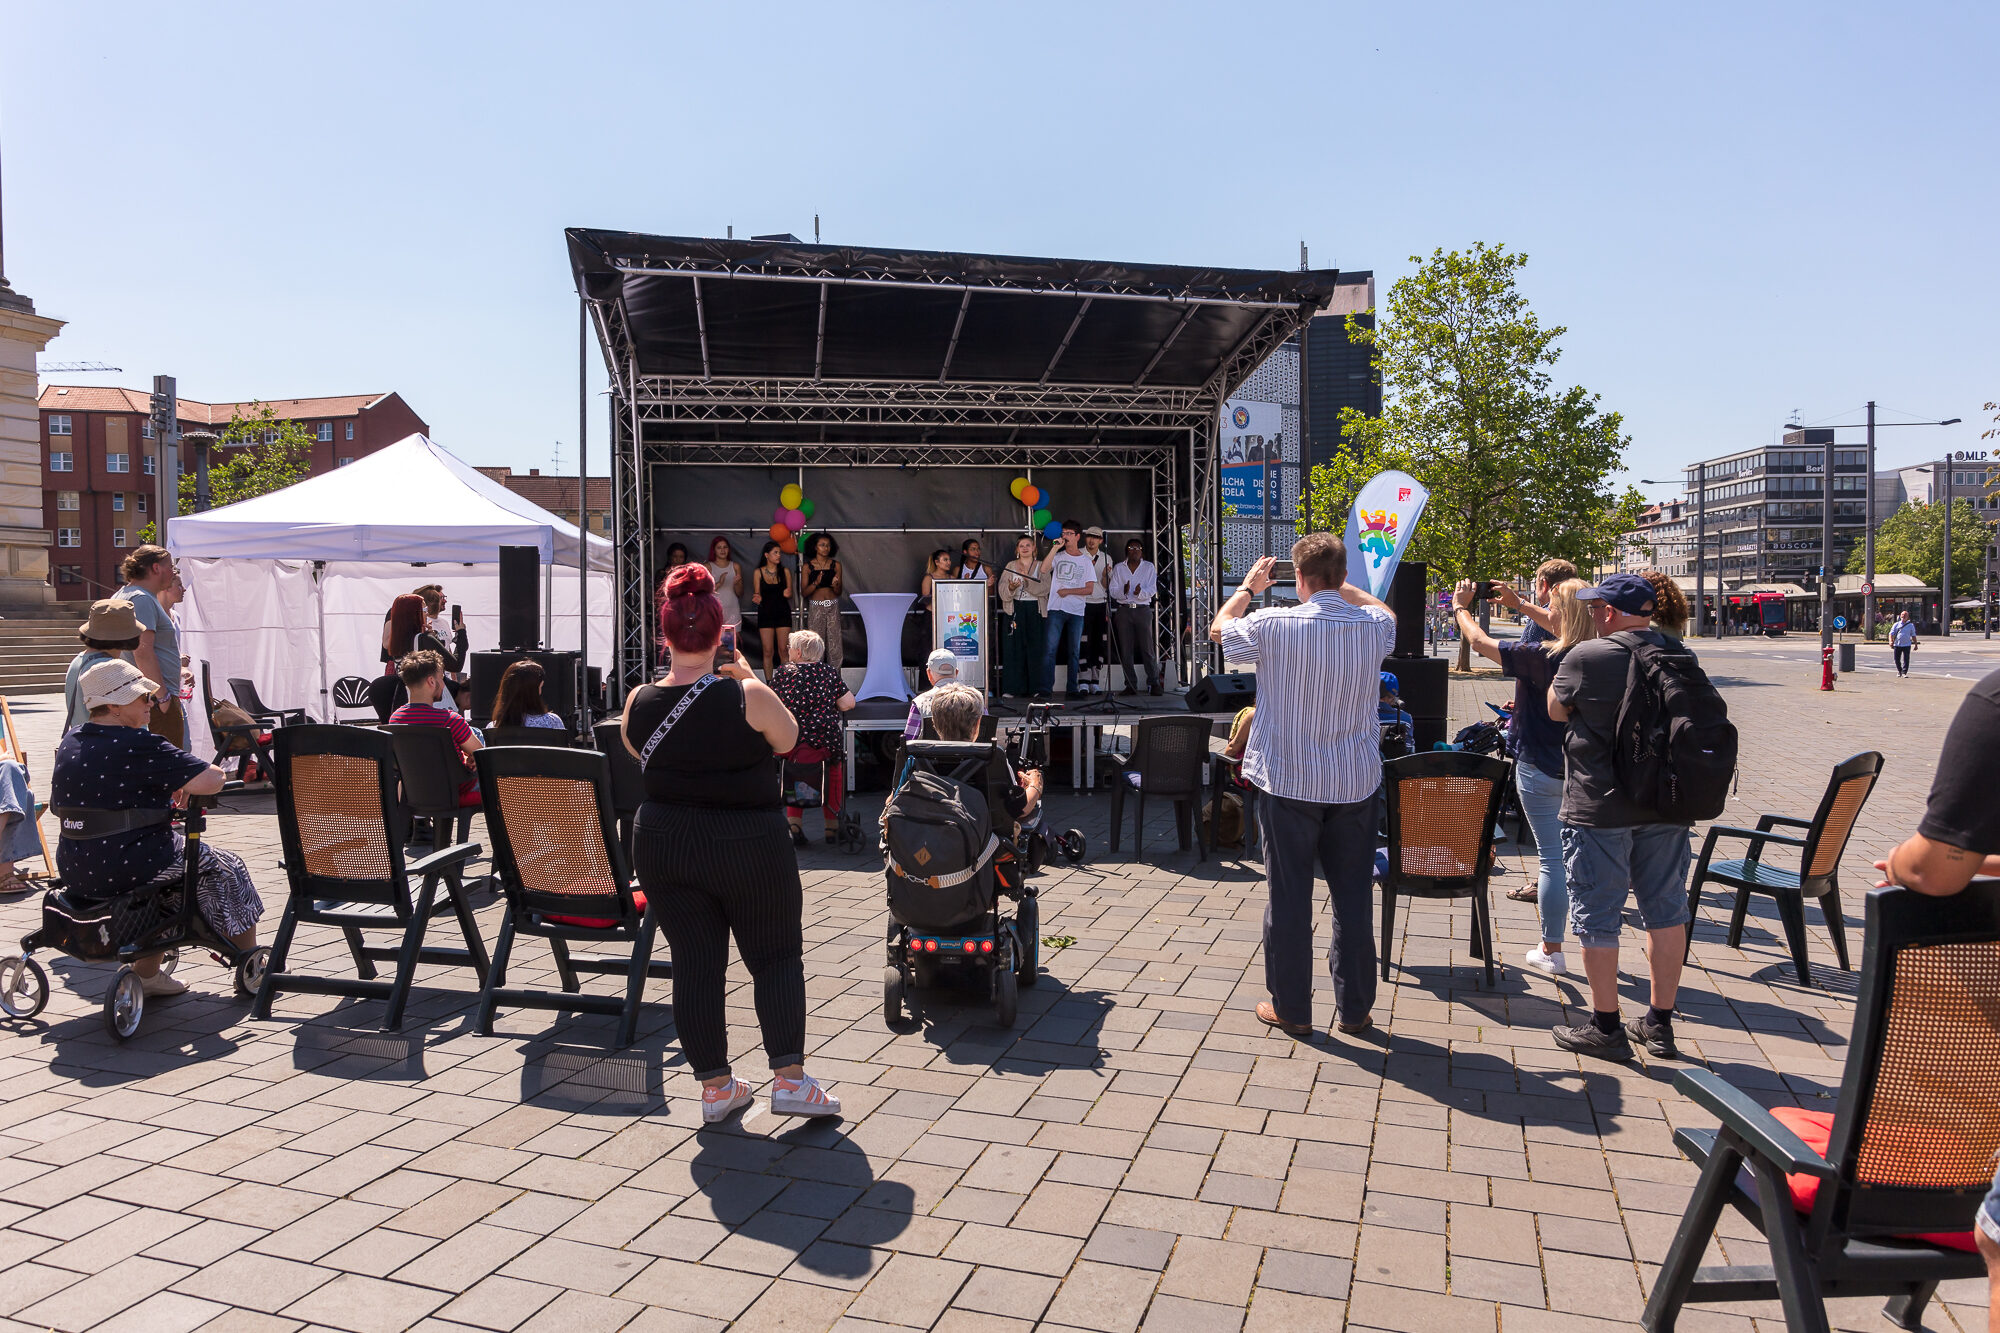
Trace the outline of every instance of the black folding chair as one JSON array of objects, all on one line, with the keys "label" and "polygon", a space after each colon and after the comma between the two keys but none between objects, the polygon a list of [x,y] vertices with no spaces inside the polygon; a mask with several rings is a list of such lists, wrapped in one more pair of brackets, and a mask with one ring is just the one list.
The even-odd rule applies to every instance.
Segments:
[{"label": "black folding chair", "polygon": [[1196,809],[1202,794],[1202,774],[1208,762],[1212,721],[1198,716],[1146,717],[1136,724],[1132,754],[1112,776],[1110,819],[1110,850],[1117,851],[1128,789],[1137,796],[1132,859],[1137,860],[1144,840],[1145,803],[1149,797],[1174,801],[1180,850],[1188,850],[1191,840],[1197,844],[1199,859],[1205,859],[1207,848]]},{"label": "black folding chair", "polygon": [[378,723],[386,724],[397,708],[407,701],[407,689],[397,675],[387,674],[369,679],[366,690],[368,704],[376,713]]},{"label": "black folding chair", "polygon": [[332,698],[337,720],[344,720],[338,717],[341,710],[372,709],[373,705],[369,693],[370,679],[358,676],[344,676],[335,681],[332,687]]},{"label": "black folding chair", "polygon": [[254,755],[260,766],[260,781],[271,782],[276,768],[266,740],[266,725],[261,721],[230,725],[214,722],[214,707],[209,664],[205,659],[201,664],[201,687],[205,711],[209,720],[215,752],[219,762],[233,756],[238,758],[238,778],[242,774],[243,762]]},{"label": "black folding chair", "polygon": [[[521,746],[483,748],[476,756],[489,837],[507,907],[480,1000],[475,1030],[490,1036],[494,1014],[501,1005],[619,1015],[616,1046],[633,1044],[646,978],[672,978],[671,962],[650,960],[656,915],[634,883],[611,803],[611,770],[605,755],[596,752]],[[560,992],[504,989],[506,970],[517,934],[539,935],[549,942],[562,988]],[[578,971],[625,976],[624,997],[580,994]],[[628,957],[571,956],[570,942],[629,942]]]},{"label": "black folding chair", "polygon": [[[1880,752],[1863,752],[1836,766],[1812,820],[1769,814],[1760,816],[1755,830],[1717,824],[1709,828],[1688,887],[1690,918],[1698,920],[1702,884],[1710,880],[1737,888],[1727,939],[1729,948],[1740,948],[1752,892],[1773,896],[1800,985],[1811,985],[1803,908],[1806,897],[1817,900],[1842,971],[1851,970],[1838,884],[1838,864],[1885,761]],[[1770,844],[1799,849],[1799,869],[1764,864],[1762,859]],[[1719,838],[1746,839],[1748,856],[1717,861],[1712,858]],[[1803,838],[1772,831],[1780,825],[1806,829]],[[1691,922],[1684,954],[1694,936]]]},{"label": "black folding chair", "polygon": [[[283,991],[386,999],[384,1030],[399,1031],[418,963],[471,966],[483,986],[490,969],[461,870],[482,849],[470,842],[444,848],[411,864],[405,862],[392,739],[370,728],[310,724],[281,728],[275,735],[278,813],[289,895],[253,1009],[255,1018],[269,1019],[274,999]],[[332,926],[342,931],[359,975],[354,980],[286,972],[297,928],[301,922]],[[429,948],[423,942],[431,918],[454,913],[466,948]],[[396,931],[400,937],[395,947],[368,946],[362,931]],[[394,980],[378,980],[374,962],[394,961]]]},{"label": "black folding chair", "polygon": [[516,746],[569,747],[573,743],[567,729],[520,726],[509,727],[490,725],[482,731],[486,746]]},{"label": "black folding chair", "polygon": [[478,792],[463,792],[467,771],[448,728],[432,724],[386,724],[379,729],[391,738],[397,771],[401,777],[403,802],[414,814],[432,820],[432,843],[434,852],[469,839],[471,820],[480,807]]},{"label": "black folding chair", "polygon": [[253,718],[270,722],[274,726],[305,724],[310,719],[303,708],[275,709],[263,703],[253,682],[245,678],[228,678],[227,682],[239,706]]},{"label": "black folding chair", "polygon": [[[2000,882],[1982,881],[1951,897],[1930,897],[1902,888],[1872,889],[1864,901],[1865,942],[1856,1009],[1838,1098],[1830,1112],[1783,1106],[1770,1110],[1707,1068],[1677,1070],[1674,1085],[1721,1124],[1715,1129],[1679,1128],[1673,1142],[1702,1169],[1641,1318],[1650,1333],[1670,1333],[1684,1304],[1779,1300],[1792,1333],[1826,1333],[1825,1297],[1889,1296],[1885,1316],[1900,1328],[1916,1331],[1938,1283],[1985,1275],[1971,1227],[1992,1178],[2000,1128]],[[1769,1243],[1769,1265],[1698,1268],[1725,1207],[1736,1209]]]},{"label": "black folding chair", "polygon": [[632,822],[645,797],[643,773],[638,760],[624,745],[621,719],[609,719],[596,724],[593,735],[598,751],[606,757],[610,767],[612,807],[616,813],[620,839],[629,860],[632,850]]},{"label": "black folding chair", "polygon": [[1486,985],[1494,983],[1492,924],[1489,884],[1494,863],[1493,834],[1503,791],[1511,781],[1511,764],[1502,758],[1463,751],[1433,751],[1402,757],[1383,764],[1389,863],[1382,877],[1381,971],[1384,981],[1390,976],[1397,898],[1472,899],[1471,955],[1482,960]]}]

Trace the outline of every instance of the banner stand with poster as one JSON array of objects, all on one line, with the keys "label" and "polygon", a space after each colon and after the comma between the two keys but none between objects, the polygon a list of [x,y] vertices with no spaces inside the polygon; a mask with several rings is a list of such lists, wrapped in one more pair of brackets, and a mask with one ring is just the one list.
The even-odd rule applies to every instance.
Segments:
[{"label": "banner stand with poster", "polygon": [[935,579],[932,584],[933,628],[933,649],[947,649],[958,659],[959,681],[984,693],[988,691],[990,584],[982,579]]}]

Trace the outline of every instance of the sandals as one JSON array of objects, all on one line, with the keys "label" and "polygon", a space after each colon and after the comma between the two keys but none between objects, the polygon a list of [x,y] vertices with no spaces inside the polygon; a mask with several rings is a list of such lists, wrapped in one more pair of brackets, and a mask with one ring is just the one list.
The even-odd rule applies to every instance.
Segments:
[{"label": "sandals", "polygon": [[1527,885],[1516,889],[1508,891],[1504,896],[1509,900],[1526,903],[1538,903],[1538,886],[1532,885]]}]

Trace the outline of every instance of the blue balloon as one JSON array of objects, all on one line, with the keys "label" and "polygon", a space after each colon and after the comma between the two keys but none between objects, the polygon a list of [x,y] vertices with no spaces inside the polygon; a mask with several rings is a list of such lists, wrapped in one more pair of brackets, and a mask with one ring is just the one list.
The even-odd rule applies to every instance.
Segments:
[{"label": "blue balloon", "polygon": [[1050,495],[1046,487],[1039,487],[1040,496],[1035,507],[1041,509],[1047,509],[1054,513],[1054,507]]},{"label": "blue balloon", "polygon": [[1043,536],[1052,539],[1060,539],[1063,532],[1063,526],[1060,521],[1052,519],[1043,530]]}]

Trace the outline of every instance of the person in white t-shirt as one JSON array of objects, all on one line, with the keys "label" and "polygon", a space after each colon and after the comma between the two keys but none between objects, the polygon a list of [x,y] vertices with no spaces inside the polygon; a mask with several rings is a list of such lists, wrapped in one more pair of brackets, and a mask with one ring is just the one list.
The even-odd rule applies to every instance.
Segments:
[{"label": "person in white t-shirt", "polygon": [[1088,595],[1096,580],[1091,558],[1080,549],[1081,526],[1072,519],[1062,523],[1062,542],[1045,556],[1041,568],[1049,587],[1045,649],[1037,698],[1046,700],[1053,697],[1057,656],[1066,655],[1068,693],[1080,693],[1080,643]]},{"label": "person in white t-shirt", "polygon": [[1080,658],[1087,692],[1095,693],[1102,685],[1101,668],[1108,664],[1106,645],[1108,624],[1105,580],[1113,563],[1110,553],[1103,549],[1104,531],[1099,525],[1085,527],[1082,538],[1082,551],[1091,562],[1093,577],[1091,590],[1086,599]]}]

